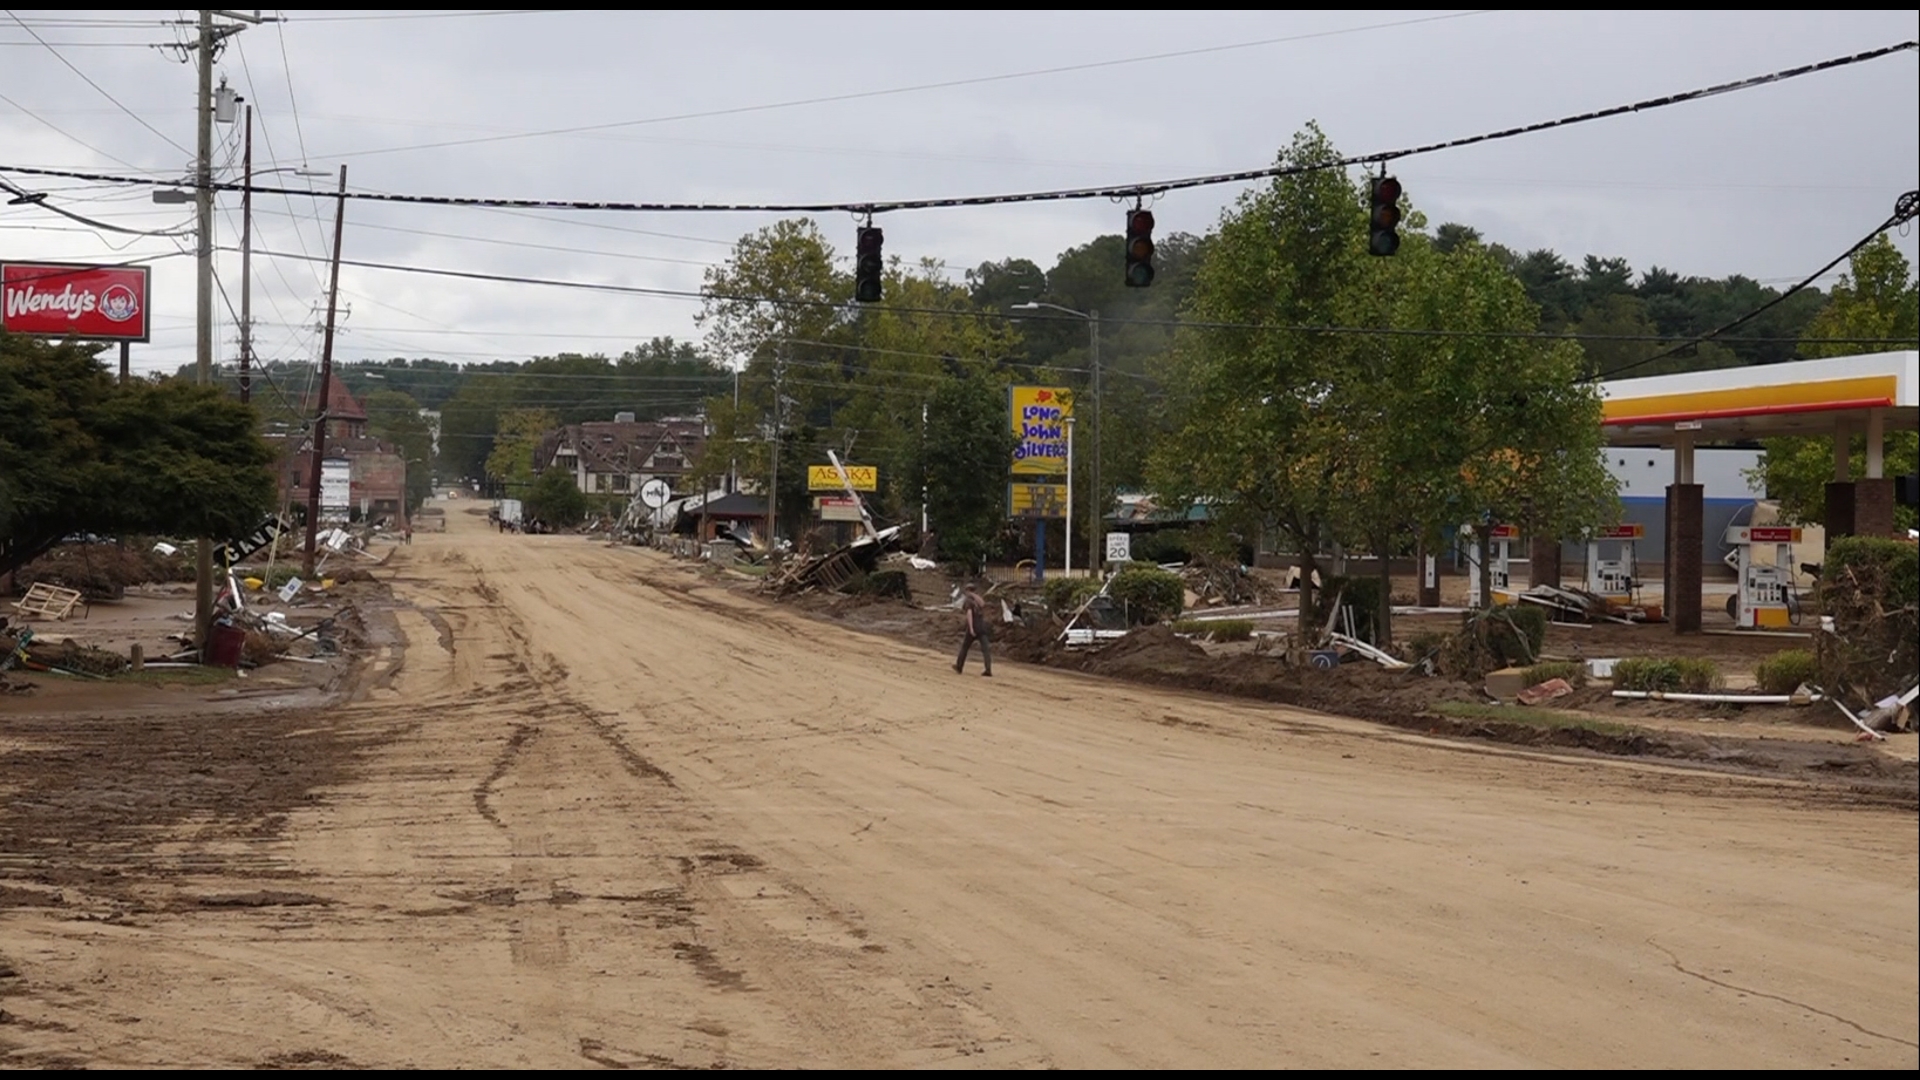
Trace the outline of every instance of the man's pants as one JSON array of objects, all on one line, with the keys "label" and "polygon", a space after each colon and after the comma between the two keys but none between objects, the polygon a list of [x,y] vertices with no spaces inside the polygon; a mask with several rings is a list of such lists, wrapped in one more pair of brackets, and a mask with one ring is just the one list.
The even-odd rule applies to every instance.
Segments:
[{"label": "man's pants", "polygon": [[990,631],[984,631],[980,633],[967,632],[963,638],[955,665],[956,669],[963,669],[970,648],[975,641],[979,641],[984,670],[990,673],[991,667],[990,644]]}]

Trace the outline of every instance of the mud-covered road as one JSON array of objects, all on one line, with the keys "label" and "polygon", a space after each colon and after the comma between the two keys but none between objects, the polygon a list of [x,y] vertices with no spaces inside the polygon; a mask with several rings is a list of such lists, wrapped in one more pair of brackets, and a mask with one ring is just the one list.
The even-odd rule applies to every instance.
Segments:
[{"label": "mud-covered road", "polygon": [[718,588],[655,553],[567,537],[498,536],[450,503],[449,534],[421,534],[386,564],[393,608],[369,614],[377,646],[354,700],[327,711],[88,719],[0,701],[0,1065],[680,1066],[1920,1066],[1919,844],[1913,814],[1816,798],[1801,786],[1674,768],[1447,743],[1369,724],[1005,663],[991,680],[951,672],[948,657],[821,623]]}]

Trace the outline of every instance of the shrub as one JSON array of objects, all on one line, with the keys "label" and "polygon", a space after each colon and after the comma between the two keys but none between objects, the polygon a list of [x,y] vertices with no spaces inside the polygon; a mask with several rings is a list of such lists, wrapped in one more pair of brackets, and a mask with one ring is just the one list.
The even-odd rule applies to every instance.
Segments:
[{"label": "shrub", "polygon": [[1542,649],[1549,620],[1544,608],[1529,604],[1515,604],[1490,609],[1485,618],[1490,646],[1504,663],[1510,665],[1532,665],[1536,663]]},{"label": "shrub", "polygon": [[1437,631],[1422,631],[1414,635],[1407,644],[1402,658],[1414,662],[1438,655],[1451,643],[1453,635]]},{"label": "shrub", "polygon": [[1804,683],[1816,683],[1819,678],[1818,660],[1811,651],[1795,649],[1777,652],[1760,663],[1755,670],[1756,683],[1763,692],[1771,694],[1790,694]]},{"label": "shrub", "polygon": [[1203,620],[1195,618],[1183,618],[1172,622],[1171,629],[1176,633],[1190,636],[1205,637],[1216,642],[1233,642],[1252,639],[1255,623],[1249,619],[1223,619]]},{"label": "shrub", "polygon": [[878,570],[865,576],[864,591],[871,595],[896,598],[909,602],[913,601],[907,576],[903,570]]},{"label": "shrub", "polygon": [[1111,597],[1125,609],[1129,623],[1147,624],[1171,619],[1180,614],[1184,604],[1184,583],[1178,575],[1150,565],[1130,564],[1115,574],[1108,591]]},{"label": "shrub", "polygon": [[1185,529],[1164,529],[1132,534],[1130,549],[1134,561],[1156,564],[1167,563],[1184,563],[1191,560],[1192,553],[1189,535]]},{"label": "shrub", "polygon": [[1537,685],[1552,679],[1562,679],[1576,687],[1584,682],[1585,666],[1579,662],[1569,661],[1555,661],[1534,664],[1523,671],[1523,679],[1528,686]]},{"label": "shrub", "polygon": [[1048,608],[1058,614],[1067,615],[1080,608],[1099,588],[1098,580],[1089,577],[1056,577],[1047,579],[1043,587],[1043,598]]},{"label": "shrub", "polygon": [[1615,688],[1642,691],[1704,693],[1718,688],[1722,683],[1717,667],[1712,661],[1701,658],[1672,657],[1668,658],[1626,658],[1615,663],[1613,681]]},{"label": "shrub", "polygon": [[[1326,625],[1336,596],[1341,606],[1353,609],[1354,637],[1377,644],[1375,626],[1381,594],[1380,581],[1375,577],[1340,577],[1327,577],[1326,583],[1315,595],[1313,620],[1316,628]],[[1345,628],[1342,622],[1334,622],[1334,631],[1344,632]]]},{"label": "shrub", "polygon": [[1225,619],[1211,621],[1205,624],[1209,629],[1211,639],[1217,642],[1228,642],[1245,641],[1252,638],[1255,626],[1251,619]]}]

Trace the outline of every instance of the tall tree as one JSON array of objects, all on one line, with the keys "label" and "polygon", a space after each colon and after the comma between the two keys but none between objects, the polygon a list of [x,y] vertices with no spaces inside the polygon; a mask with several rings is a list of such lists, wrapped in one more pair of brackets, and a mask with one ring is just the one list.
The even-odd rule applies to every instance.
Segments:
[{"label": "tall tree", "polygon": [[1007,417],[1004,383],[975,375],[944,381],[929,400],[928,419],[910,463],[910,480],[927,491],[927,513],[944,555],[979,568],[996,548],[1005,515],[1006,477],[1015,441]]},{"label": "tall tree", "polygon": [[531,488],[536,474],[535,451],[544,436],[559,424],[553,411],[542,409],[511,409],[500,414],[498,431],[486,463],[486,472],[489,479],[502,488],[508,497],[518,497]]},{"label": "tall tree", "polygon": [[1149,466],[1157,490],[1184,501],[1208,500],[1219,519],[1250,536],[1269,526],[1290,542],[1303,564],[1302,633],[1310,620],[1311,581],[1322,534],[1344,494],[1334,480],[1351,468],[1352,441],[1338,418],[1322,407],[1331,391],[1341,384],[1347,358],[1342,338],[1288,328],[1338,323],[1342,302],[1365,256],[1355,238],[1365,235],[1365,210],[1337,164],[1338,154],[1317,127],[1311,126],[1278,155],[1277,165],[1298,169],[1240,197],[1222,218],[1197,273],[1195,290],[1186,313],[1196,326],[1184,336],[1172,370],[1172,421]]},{"label": "tall tree", "polygon": [[392,390],[377,389],[367,395],[364,405],[368,420],[368,434],[393,446],[406,465],[406,512],[411,515],[432,493],[434,462],[432,433],[423,417],[418,403],[408,394]]}]

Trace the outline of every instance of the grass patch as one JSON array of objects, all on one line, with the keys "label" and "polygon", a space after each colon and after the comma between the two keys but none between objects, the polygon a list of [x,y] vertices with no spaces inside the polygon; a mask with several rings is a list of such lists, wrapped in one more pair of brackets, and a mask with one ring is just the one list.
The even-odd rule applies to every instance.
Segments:
[{"label": "grass patch", "polygon": [[1575,714],[1516,706],[1501,706],[1468,702],[1441,702],[1434,705],[1433,712],[1448,718],[1513,723],[1544,729],[1578,728],[1609,736],[1627,735],[1633,730],[1630,726]]},{"label": "grass patch", "polygon": [[128,670],[110,677],[106,680],[113,683],[156,686],[167,685],[181,685],[196,686],[213,685],[232,681],[237,677],[234,669],[212,666],[196,665],[191,667],[171,668],[144,668],[138,671]]}]

